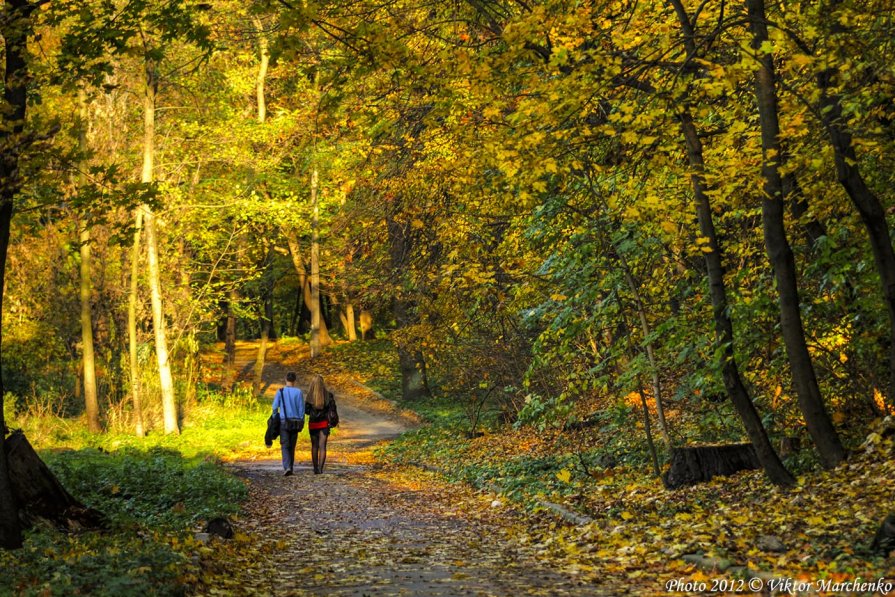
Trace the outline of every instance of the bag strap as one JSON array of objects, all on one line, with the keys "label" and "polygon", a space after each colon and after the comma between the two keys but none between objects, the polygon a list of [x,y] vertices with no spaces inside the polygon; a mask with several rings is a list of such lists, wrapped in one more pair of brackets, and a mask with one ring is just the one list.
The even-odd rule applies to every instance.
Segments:
[{"label": "bag strap", "polygon": [[287,417],[286,418],[285,396],[284,388],[280,388],[278,391],[278,394],[280,398],[281,403],[281,407],[283,411],[283,417],[284,421]]}]

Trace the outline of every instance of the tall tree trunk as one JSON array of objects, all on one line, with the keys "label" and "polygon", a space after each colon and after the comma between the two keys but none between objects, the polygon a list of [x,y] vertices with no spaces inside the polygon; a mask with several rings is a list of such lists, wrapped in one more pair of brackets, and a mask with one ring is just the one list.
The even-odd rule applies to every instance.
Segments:
[{"label": "tall tree trunk", "polygon": [[[268,250],[265,260],[263,274],[265,278],[262,285],[262,297],[264,314],[261,324],[261,335],[255,361],[253,381],[253,392],[256,397],[261,395],[263,384],[263,373],[272,324],[272,313],[273,287],[271,267],[272,250]],[[263,31],[263,25],[259,17],[254,17],[253,21],[258,31],[260,63],[256,83],[257,113],[257,120],[259,124],[264,124],[266,116],[265,84],[269,63],[268,41]]]},{"label": "tall tree trunk", "polygon": [[[298,277],[305,308],[307,309],[308,313],[313,314],[315,302],[311,292],[310,276],[308,276],[302,259],[300,243],[294,231],[290,229],[283,229],[283,233],[287,240],[292,261],[295,270]],[[321,339],[321,344],[325,346],[330,344],[331,340],[325,320],[321,317],[319,335]],[[319,293],[316,302],[319,310]]]},{"label": "tall tree trunk", "polygon": [[[19,163],[23,147],[20,139],[25,123],[27,100],[27,84],[29,76],[27,57],[27,39],[32,27],[31,17],[34,7],[26,0],[5,0],[0,19],[0,35],[3,39],[5,64],[3,97],[4,105],[0,113],[2,124],[0,128],[0,323],[2,323],[2,310],[6,263],[15,198],[21,187]],[[17,503],[13,494],[5,445],[6,439],[6,429],[3,410],[4,385],[0,375],[0,548],[13,549],[23,546],[23,538]],[[0,331],[0,347],[2,347],[2,331]]]},{"label": "tall tree trunk", "polygon": [[235,287],[230,289],[227,311],[225,335],[225,347],[224,368],[223,389],[228,393],[233,391],[235,379],[235,370],[236,318],[234,306],[239,299],[238,292]]},{"label": "tall tree trunk", "polygon": [[266,110],[265,87],[266,77],[269,65],[269,45],[267,37],[264,31],[263,23],[260,18],[254,16],[253,21],[258,33],[259,52],[260,62],[256,83],[257,113],[258,122],[264,124],[266,117]]},{"label": "tall tree trunk", "polygon": [[[5,393],[1,373],[0,376],[0,548],[15,549],[23,545],[22,531],[18,513],[18,505],[12,491],[7,454],[5,447],[7,427],[6,427],[3,403]],[[18,189],[9,187],[11,183],[0,183],[0,307],[2,307],[6,262],[9,244],[11,219],[13,214],[13,199]],[[13,158],[8,147],[4,147],[2,158],[3,175],[10,172],[9,166],[17,162],[17,156]],[[9,135],[0,131],[0,138],[5,143],[9,143]],[[9,43],[7,27],[3,25],[2,37]],[[7,54],[7,73],[9,73],[9,58]],[[2,308],[0,308],[0,325],[2,325]],[[9,12],[9,3],[5,9]],[[0,333],[0,342],[2,342],[2,333]],[[9,96],[5,99],[9,103]],[[6,78],[8,84],[9,74]]]},{"label": "tall tree trunk", "polygon": [[298,289],[295,293],[295,301],[290,317],[288,331],[289,335],[296,336],[298,332],[298,328],[302,311],[303,303],[303,289]]},{"label": "tall tree trunk", "polygon": [[91,304],[92,293],[90,231],[86,222],[80,221],[79,226],[80,250],[80,318],[82,338],[83,384],[88,427],[91,432],[100,432],[102,428],[100,422],[95,367],[95,356]]},{"label": "tall tree trunk", "polygon": [[357,341],[356,322],[355,313],[353,305],[351,302],[347,303],[345,308],[346,312],[348,339],[351,343]]},{"label": "tall tree trunk", "polygon": [[257,396],[261,395],[263,384],[263,373],[269,341],[271,337],[273,292],[274,288],[272,267],[273,253],[272,247],[267,253],[263,266],[263,277],[261,287],[261,296],[264,314],[261,320],[260,340],[255,362],[253,381],[253,393]]},{"label": "tall tree trunk", "polygon": [[260,397],[262,395],[263,383],[263,374],[268,346],[270,333],[270,323],[265,318],[262,324],[261,336],[254,366],[253,385],[253,394]]},{"label": "tall tree trunk", "polygon": [[705,170],[702,144],[690,113],[686,110],[680,113],[679,120],[691,170],[691,178],[701,236],[708,239],[708,251],[704,253],[711,300],[716,344],[721,350],[722,379],[727,393],[741,420],[765,473],[774,484],[791,487],[796,481],[783,464],[772,446],[760,417],[740,375],[734,353],[734,330],[730,317],[725,283],[722,252],[715,229],[704,176]]},{"label": "tall tree trunk", "polygon": [[755,90],[761,126],[762,151],[762,173],[764,180],[762,203],[762,216],[765,244],[774,271],[779,297],[781,328],[801,411],[824,465],[828,468],[836,467],[845,457],[845,451],[824,405],[805,338],[800,309],[795,262],[786,234],[784,223],[784,190],[779,164],[783,157],[780,139],[775,74],[772,55],[761,50],[762,44],[768,40],[764,0],[747,0],[748,15],[753,36],[752,48],[758,55],[759,67],[756,73]]},{"label": "tall tree trunk", "polygon": [[[723,254],[715,229],[706,181],[703,147],[690,111],[684,107],[678,118],[687,153],[699,227],[701,236],[708,239],[708,251],[703,253],[705,261],[710,293],[716,344],[721,350],[722,379],[726,392],[732,403],[755,450],[758,460],[769,479],[778,486],[790,486],[795,484],[795,479],[785,467],[771,444],[765,428],[741,377],[734,354],[734,330],[730,317],[724,277]],[[694,58],[697,54],[696,38],[689,16],[680,0],[669,0],[676,13],[689,57]]]},{"label": "tall tree trunk", "polygon": [[[158,365],[165,434],[179,433],[178,415],[168,351],[161,287],[156,220],[149,205],[142,206],[146,237],[148,277],[151,301],[156,353]],[[155,146],[155,107],[157,84],[157,75],[153,61],[146,61],[146,84],[144,102],[144,137],[142,183],[151,183],[154,179],[153,167]]]},{"label": "tall tree trunk", "polygon": [[[82,217],[78,222],[80,258],[80,313],[84,399],[89,431],[97,433],[102,430],[100,421],[95,368],[95,355],[91,304],[92,300],[91,243],[89,224]],[[79,112],[78,133],[78,144],[82,154],[87,148],[87,105],[85,92],[82,87],[78,93]],[[84,184],[84,175],[79,175],[79,183]]]},{"label": "tall tree trunk", "polygon": [[841,101],[838,96],[829,94],[829,88],[833,86],[836,73],[832,68],[818,75],[818,83],[822,91],[821,113],[834,153],[837,177],[858,212],[868,234],[887,309],[890,337],[888,395],[890,401],[895,399],[895,254],[884,208],[881,201],[866,183],[861,172],[851,135],[843,121]]},{"label": "tall tree trunk", "polygon": [[[428,386],[426,364],[422,352],[416,341],[396,343],[399,356],[399,364],[402,380],[402,395],[405,400],[415,400],[432,395]],[[402,278],[406,266],[405,259],[410,247],[406,227],[396,222],[392,216],[388,214],[386,222],[390,245],[390,268]],[[404,289],[396,289],[392,302],[392,309],[398,330],[406,329],[418,323],[418,317],[415,304],[405,293]]]},{"label": "tall tree trunk", "polygon": [[139,284],[140,247],[143,223],[143,213],[142,208],[137,208],[135,214],[135,229],[131,252],[131,261],[130,284],[128,303],[128,331],[130,375],[130,388],[134,412],[135,433],[139,437],[145,437],[140,380],[140,373],[137,349],[137,311]]},{"label": "tall tree trunk", "polygon": [[311,303],[310,307],[311,313],[311,330],[310,353],[312,359],[320,355],[322,346],[321,327],[322,322],[319,286],[319,210],[317,193],[318,189],[318,172],[315,165],[311,175],[311,192],[312,214],[311,230],[312,234],[310,258],[311,269],[310,282]]}]

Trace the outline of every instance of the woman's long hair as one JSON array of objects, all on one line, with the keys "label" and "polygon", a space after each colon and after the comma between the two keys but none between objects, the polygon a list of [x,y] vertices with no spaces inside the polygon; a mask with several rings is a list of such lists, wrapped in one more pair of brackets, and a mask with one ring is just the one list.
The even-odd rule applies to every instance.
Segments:
[{"label": "woman's long hair", "polygon": [[322,376],[318,374],[313,377],[308,393],[307,402],[315,408],[319,410],[323,408],[326,403],[327,397],[327,390]]}]

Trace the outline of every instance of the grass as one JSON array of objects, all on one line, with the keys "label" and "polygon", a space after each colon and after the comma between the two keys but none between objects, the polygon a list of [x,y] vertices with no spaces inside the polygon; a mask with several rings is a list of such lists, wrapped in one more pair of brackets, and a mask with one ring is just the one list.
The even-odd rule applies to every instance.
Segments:
[{"label": "grass", "polygon": [[194,541],[193,534],[210,518],[236,515],[246,495],[245,485],[220,467],[221,459],[276,457],[280,451],[264,447],[263,438],[270,409],[269,402],[207,393],[188,412],[180,436],[151,433],[143,439],[123,431],[92,434],[86,431],[83,421],[50,416],[21,416],[10,424],[21,428],[66,489],[82,502],[105,513],[110,526],[106,532],[61,533],[47,525],[38,525],[27,532],[25,548],[12,552],[0,551],[0,595],[117,595],[139,593],[150,595],[179,595],[189,592],[201,574],[198,556],[206,547]]}]

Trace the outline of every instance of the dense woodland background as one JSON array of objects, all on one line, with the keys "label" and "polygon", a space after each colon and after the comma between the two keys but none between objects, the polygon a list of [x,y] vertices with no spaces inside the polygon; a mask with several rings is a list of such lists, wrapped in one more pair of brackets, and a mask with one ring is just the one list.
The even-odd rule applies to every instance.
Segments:
[{"label": "dense woodland background", "polygon": [[895,258],[890,231],[895,150],[895,7],[888,1],[830,0],[815,2],[644,1],[274,2],[53,1],[6,0],[0,22],[5,61],[0,156],[0,273],[3,277],[2,380],[4,417],[45,413],[82,418],[90,429],[172,434],[207,393],[233,391],[232,367],[216,367],[207,354],[217,342],[231,364],[237,340],[258,339],[257,380],[272,341],[304,337],[317,355],[335,339],[389,338],[398,354],[404,399],[447,396],[465,406],[472,436],[479,424],[574,428],[647,438],[655,472],[675,445],[750,440],[771,482],[790,486],[793,468],[836,467],[895,404]]}]

